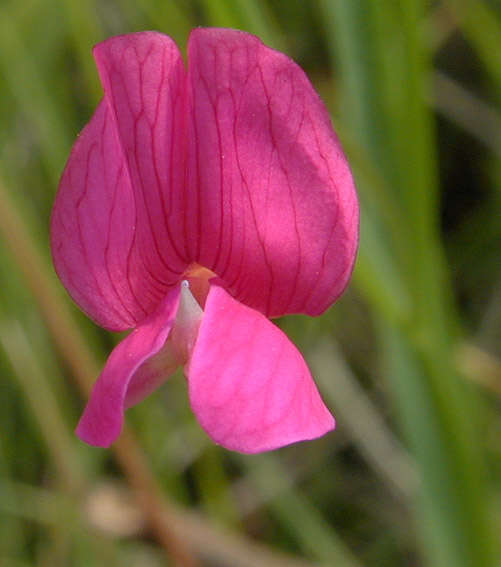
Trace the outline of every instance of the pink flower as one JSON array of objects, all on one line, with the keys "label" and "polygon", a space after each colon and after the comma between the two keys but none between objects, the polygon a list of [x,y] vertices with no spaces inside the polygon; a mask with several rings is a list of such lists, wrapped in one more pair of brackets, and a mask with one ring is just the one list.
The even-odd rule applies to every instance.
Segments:
[{"label": "pink flower", "polygon": [[141,401],[179,366],[184,366],[191,405],[202,427],[215,442],[235,451],[254,453],[322,435],[334,427],[334,420],[324,405],[300,352],[268,318],[292,313],[321,314],[344,290],[352,271],[358,240],[358,203],[350,171],[324,107],[302,70],[290,58],[269,48],[249,33],[225,29],[195,29],[190,35],[188,71],[184,66],[178,49],[169,37],[152,31],[111,38],[95,47],[94,52],[105,96],[77,141],[62,177],[52,216],[52,251],[57,273],[74,300],[96,323],[110,330],[135,329],[111,353],[77,428],[77,435],[92,445],[109,446],[120,433],[125,409]]}]

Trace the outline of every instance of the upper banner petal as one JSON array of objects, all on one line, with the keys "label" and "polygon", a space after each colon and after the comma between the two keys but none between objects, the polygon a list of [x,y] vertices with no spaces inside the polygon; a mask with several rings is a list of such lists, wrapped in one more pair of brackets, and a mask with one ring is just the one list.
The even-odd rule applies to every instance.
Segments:
[{"label": "upper banner petal", "polygon": [[190,254],[198,263],[211,269],[223,279],[234,297],[270,316],[302,311],[312,315],[320,314],[341,294],[351,274],[358,242],[358,204],[351,173],[324,106],[302,70],[288,57],[267,47],[256,37],[240,31],[213,28],[193,30],[189,43],[188,90],[188,188],[185,211]]},{"label": "upper banner petal", "polygon": [[180,299],[180,287],[178,286],[169,292],[154,314],[150,316],[127,337],[115,347],[93,389],[90,399],[80,420],[76,432],[81,439],[92,445],[106,447],[110,445],[120,433],[125,409],[138,402],[163,382],[179,365],[177,358],[169,349],[165,350],[165,344],[175,321]]},{"label": "upper banner petal", "polygon": [[169,228],[175,230],[177,221],[169,222],[169,216],[180,217],[174,211],[184,179],[185,72],[180,54],[174,42],[166,36],[151,31],[112,38],[96,46],[94,53],[105,92],[104,99],[76,142],[62,177],[52,216],[51,238],[54,261],[58,274],[75,301],[100,325],[115,330],[132,327],[154,310],[169,289],[177,283],[186,266],[184,251],[176,247],[176,238]]},{"label": "upper banner petal", "polygon": [[297,441],[315,438],[334,428],[334,420],[322,401],[302,356],[282,331],[258,312],[237,302],[222,287],[212,284],[206,302],[197,340],[187,371],[191,405],[201,425],[212,439],[228,449],[251,453],[274,449]]}]

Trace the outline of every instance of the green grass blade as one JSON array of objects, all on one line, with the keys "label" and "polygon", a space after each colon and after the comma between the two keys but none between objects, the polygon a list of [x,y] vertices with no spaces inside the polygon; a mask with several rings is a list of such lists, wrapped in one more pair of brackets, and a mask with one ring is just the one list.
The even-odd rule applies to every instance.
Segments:
[{"label": "green grass blade", "polygon": [[[337,44],[331,47],[345,79],[350,121],[372,158],[392,186],[390,195],[399,202],[403,220],[411,230],[402,235],[407,257],[397,265],[410,299],[410,324],[404,327],[397,318],[381,334],[392,339],[382,343],[398,410],[413,451],[421,480],[423,500],[417,520],[425,554],[432,565],[444,567],[492,565],[491,547],[484,490],[485,480],[482,471],[482,452],[475,447],[475,405],[468,396],[452,365],[451,349],[457,330],[456,316],[451,306],[445,263],[439,241],[438,224],[437,175],[432,119],[425,102],[430,66],[419,32],[422,15],[422,3],[410,0],[401,5],[390,2],[358,2],[322,1],[330,37],[337,37]],[[370,286],[367,278],[361,285]],[[464,416],[471,417],[466,425]]]}]

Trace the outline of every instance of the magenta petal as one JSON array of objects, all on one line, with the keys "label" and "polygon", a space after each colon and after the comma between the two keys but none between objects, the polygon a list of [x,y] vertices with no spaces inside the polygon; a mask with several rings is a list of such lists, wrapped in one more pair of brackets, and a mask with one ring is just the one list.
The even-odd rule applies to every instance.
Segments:
[{"label": "magenta petal", "polygon": [[189,43],[188,100],[188,186],[190,190],[187,198],[189,246],[192,258],[220,275],[235,298],[269,316],[301,311],[315,316],[325,310],[343,291],[351,274],[358,242],[358,204],[351,173],[324,106],[302,70],[288,57],[267,47],[256,37],[240,31],[213,28],[193,30]]},{"label": "magenta petal", "polygon": [[335,422],[322,400],[302,356],[281,330],[256,311],[241,304],[232,298],[222,287],[211,285],[197,340],[187,372],[191,405],[201,425],[213,440],[229,449],[247,453],[266,451],[298,441],[316,438],[334,428]]},{"label": "magenta petal", "polygon": [[113,330],[131,328],[153,311],[171,287],[176,284],[187,265],[175,244],[176,238],[168,228],[168,218],[180,197],[184,173],[184,137],[185,73],[180,53],[171,39],[161,34],[146,32],[113,38],[98,45],[94,51],[105,93],[104,99],[76,142],[62,177],[52,216],[51,238],[54,261],[58,274],[75,301],[100,325]]},{"label": "magenta petal", "polygon": [[122,427],[124,410],[144,397],[163,381],[178,365],[172,358],[166,361],[168,357],[162,356],[161,365],[150,363],[163,347],[174,324],[179,304],[180,290],[178,286],[169,293],[154,314],[149,317],[126,338],[116,346],[109,358],[103,371],[95,384],[89,401],[77,427],[76,433],[82,440],[92,445],[106,447],[110,445],[120,433]]}]

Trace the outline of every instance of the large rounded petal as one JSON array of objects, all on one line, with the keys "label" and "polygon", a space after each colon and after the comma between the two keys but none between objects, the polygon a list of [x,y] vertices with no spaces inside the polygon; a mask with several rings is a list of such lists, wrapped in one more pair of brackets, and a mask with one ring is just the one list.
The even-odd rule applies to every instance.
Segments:
[{"label": "large rounded petal", "polygon": [[358,243],[358,204],[351,173],[324,106],[302,70],[288,57],[267,47],[256,37],[240,31],[213,28],[193,30],[189,43],[188,92],[188,192],[186,198],[188,245],[193,258],[219,275],[235,298],[269,316],[298,312],[316,315],[325,310],[342,292],[350,277]]},{"label": "large rounded petal", "polygon": [[213,440],[229,449],[247,453],[266,451],[298,441],[316,438],[334,428],[334,420],[322,401],[302,356],[281,330],[258,312],[237,302],[222,287],[212,284],[208,295],[198,336],[187,371],[191,405],[201,425]]},{"label": "large rounded petal", "polygon": [[[118,330],[134,326],[154,310],[169,289],[179,281],[179,276],[185,269],[184,251],[176,246],[176,236],[168,229],[179,224],[176,204],[184,181],[185,72],[179,51],[171,39],[159,33],[145,32],[112,38],[96,46],[94,53],[105,92],[104,99],[76,142],[62,177],[52,216],[52,251],[57,272],[73,298],[90,317],[106,328]],[[169,222],[171,214],[177,218]]]},{"label": "large rounded petal", "polygon": [[165,351],[166,342],[174,325],[180,301],[179,285],[169,293],[154,314],[150,316],[126,338],[116,346],[109,358],[103,371],[95,384],[89,401],[77,427],[77,435],[84,441],[92,445],[106,447],[110,445],[120,433],[125,409],[138,402],[157,387],[179,366],[180,362],[168,343]]}]

